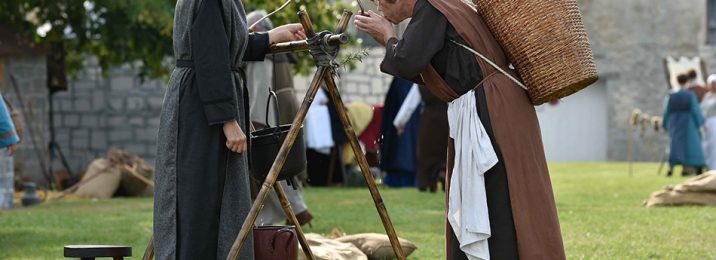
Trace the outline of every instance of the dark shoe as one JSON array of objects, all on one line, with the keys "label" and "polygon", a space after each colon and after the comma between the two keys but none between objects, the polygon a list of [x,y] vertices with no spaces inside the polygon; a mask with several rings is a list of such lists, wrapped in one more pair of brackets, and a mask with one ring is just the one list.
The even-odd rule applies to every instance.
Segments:
[{"label": "dark shoe", "polygon": [[666,177],[672,177],[673,173],[671,170],[669,170],[666,175]]}]

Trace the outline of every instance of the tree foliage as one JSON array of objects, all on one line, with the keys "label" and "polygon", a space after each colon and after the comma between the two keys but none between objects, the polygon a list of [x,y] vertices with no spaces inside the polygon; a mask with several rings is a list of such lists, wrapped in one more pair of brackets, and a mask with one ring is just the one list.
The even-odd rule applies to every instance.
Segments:
[{"label": "tree foliage", "polygon": [[[167,75],[173,51],[172,42],[172,29],[175,0],[84,0],[1,0],[0,5],[0,23],[9,25],[28,37],[34,38],[37,43],[44,44],[62,42],[67,56],[67,67],[70,74],[74,74],[82,69],[83,61],[90,56],[97,57],[104,71],[113,66],[130,63],[137,67],[141,78],[155,78]],[[317,30],[333,30],[344,7],[340,4],[331,4],[325,1],[291,0],[295,2],[270,18],[275,25],[298,22],[296,12],[302,7],[307,9]],[[247,12],[259,8],[270,11],[280,6],[284,0],[244,0]],[[298,68],[305,72],[312,66],[310,58],[301,54]]]}]

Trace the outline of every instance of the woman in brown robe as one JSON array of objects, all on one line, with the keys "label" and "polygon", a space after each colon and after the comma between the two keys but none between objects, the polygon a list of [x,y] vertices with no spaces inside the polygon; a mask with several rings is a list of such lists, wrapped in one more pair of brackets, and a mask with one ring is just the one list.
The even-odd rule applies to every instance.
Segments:
[{"label": "woman in brown robe", "polygon": [[[481,53],[508,72],[509,63],[501,48],[474,8],[460,0],[382,0],[379,4],[384,17],[371,12],[356,18],[356,27],[386,46],[386,55],[381,67],[382,71],[392,75],[424,83],[431,92],[445,102],[450,102],[474,89],[478,115],[491,141],[499,162],[483,174],[491,234],[488,239],[490,259],[565,259],[561,234],[538,123],[535,111],[526,93],[504,75],[452,41],[464,44]],[[452,229],[448,228],[447,259],[465,259]],[[392,25],[412,17],[401,41],[396,38]],[[449,147],[448,171],[451,175],[454,150]]]}]

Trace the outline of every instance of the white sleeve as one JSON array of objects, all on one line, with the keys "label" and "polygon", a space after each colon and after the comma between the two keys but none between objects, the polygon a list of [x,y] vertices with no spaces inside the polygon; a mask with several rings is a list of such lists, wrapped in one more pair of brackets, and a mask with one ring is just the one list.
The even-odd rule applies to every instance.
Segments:
[{"label": "white sleeve", "polygon": [[397,128],[401,128],[405,126],[410,119],[412,115],[420,104],[421,102],[421,95],[417,84],[413,84],[408,94],[402,104],[400,109],[393,122],[393,125]]}]

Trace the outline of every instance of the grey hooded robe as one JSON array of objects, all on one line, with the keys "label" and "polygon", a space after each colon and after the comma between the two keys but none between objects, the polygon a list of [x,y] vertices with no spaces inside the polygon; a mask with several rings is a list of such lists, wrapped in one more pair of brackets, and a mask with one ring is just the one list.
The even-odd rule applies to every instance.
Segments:
[{"label": "grey hooded robe", "polygon": [[[249,176],[247,155],[232,153],[225,146],[226,139],[223,133],[223,123],[236,119],[247,136],[247,100],[242,73],[237,69],[242,61],[262,61],[268,49],[268,34],[248,34],[244,10],[241,0],[179,0],[176,5],[173,41],[177,65],[171,75],[164,99],[161,115],[157,148],[155,201],[154,208],[154,230],[156,259],[225,259],[250,208]],[[240,255],[240,259],[253,259],[252,242],[249,238]]]}]

